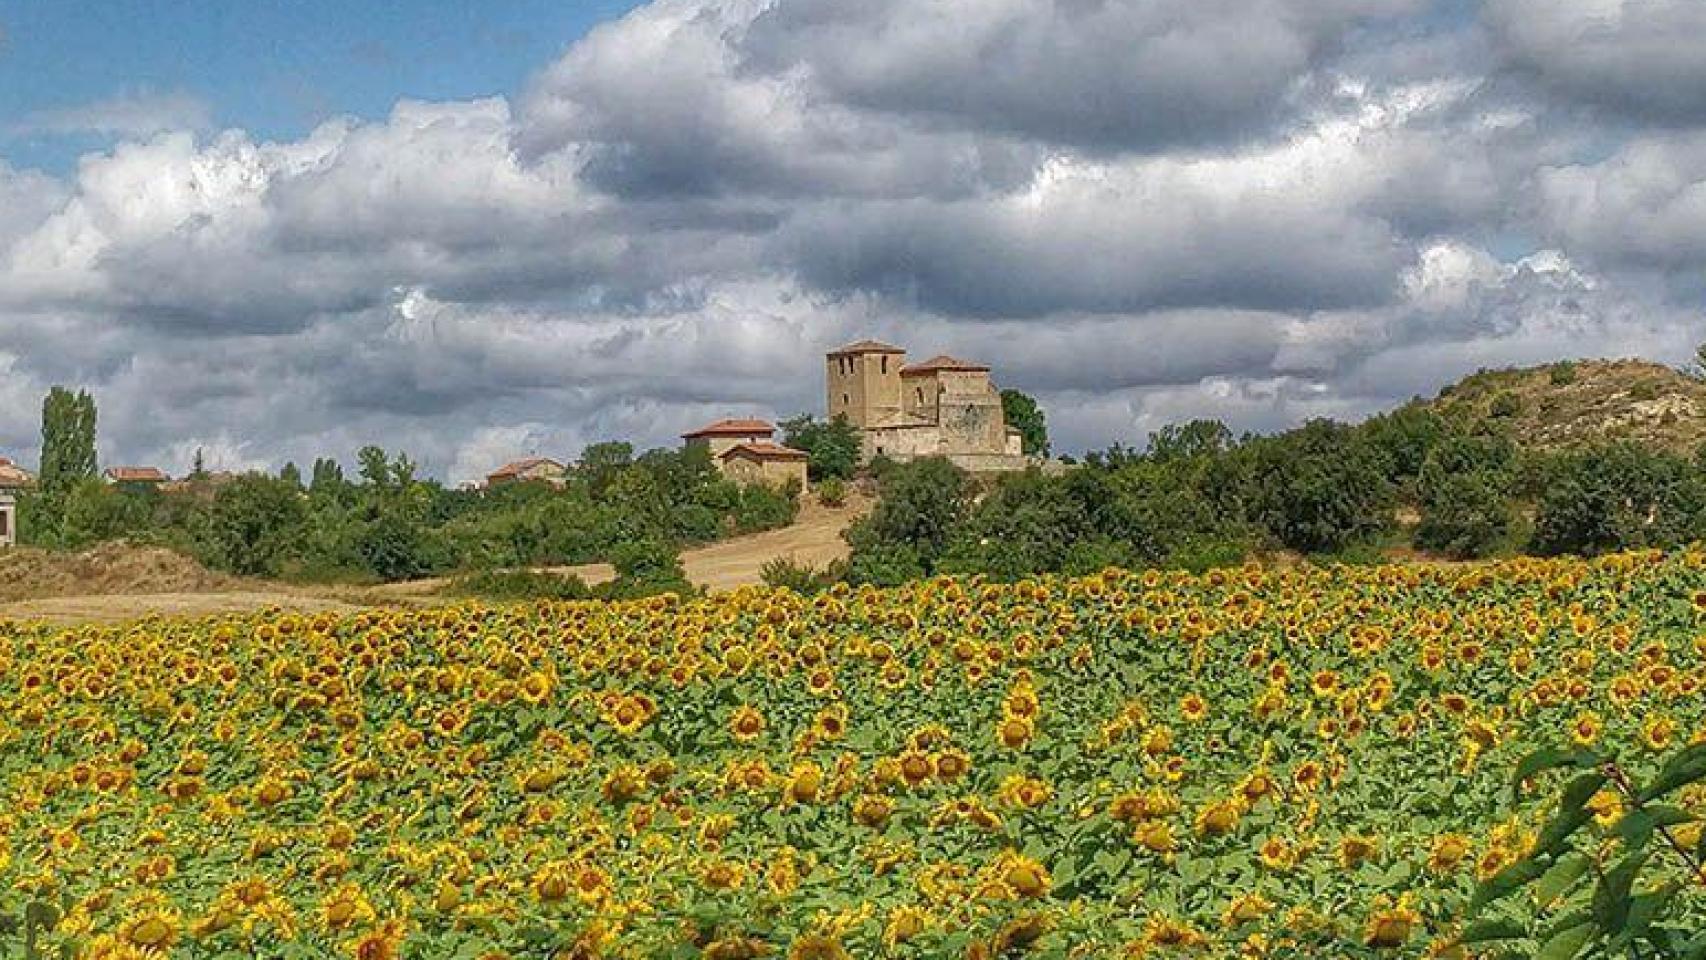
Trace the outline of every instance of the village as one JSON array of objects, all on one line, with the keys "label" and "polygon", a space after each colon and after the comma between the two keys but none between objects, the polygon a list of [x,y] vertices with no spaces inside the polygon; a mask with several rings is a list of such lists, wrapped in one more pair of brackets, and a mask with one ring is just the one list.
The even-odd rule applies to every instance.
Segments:
[{"label": "village", "polygon": [[[843,418],[859,432],[861,465],[881,457],[898,463],[937,455],[974,474],[1022,470],[1040,461],[1023,453],[1020,433],[1004,419],[1001,395],[989,366],[942,354],[909,365],[905,348],[865,338],[825,354],[825,413],[828,419]],[[682,448],[702,448],[720,473],[739,484],[762,484],[778,489],[806,489],[809,475],[809,453],[780,444],[777,425],[766,419],[729,416],[681,434]],[[103,482],[123,488],[173,494],[220,487],[237,476],[227,471],[202,472],[176,479],[157,466],[112,466],[101,472]],[[529,456],[499,466],[474,488],[487,490],[525,482],[562,487],[570,474],[569,457]],[[36,476],[9,459],[0,458],[0,548],[14,546],[18,538],[18,497],[36,487]]]}]

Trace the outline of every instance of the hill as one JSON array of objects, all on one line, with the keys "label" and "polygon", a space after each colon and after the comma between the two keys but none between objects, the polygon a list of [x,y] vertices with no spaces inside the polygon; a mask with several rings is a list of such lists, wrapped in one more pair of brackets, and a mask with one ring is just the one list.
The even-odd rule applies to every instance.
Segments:
[{"label": "hill", "polygon": [[1706,440],[1706,385],[1668,367],[1645,360],[1573,360],[1539,367],[1479,372],[1443,389],[1436,398],[1423,404],[1452,419],[1496,421],[1528,449],[1549,450],[1608,440],[1632,440],[1654,448],[1690,454]]}]

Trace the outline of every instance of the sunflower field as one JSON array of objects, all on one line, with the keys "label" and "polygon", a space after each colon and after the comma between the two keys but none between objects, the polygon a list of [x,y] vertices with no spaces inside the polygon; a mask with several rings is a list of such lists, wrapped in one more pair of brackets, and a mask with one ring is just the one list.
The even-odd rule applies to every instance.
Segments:
[{"label": "sunflower field", "polygon": [[[1002,584],[944,577],[890,590],[836,588],[813,597],[755,588],[705,598],[230,618],[67,629],[0,624],[0,956],[88,957],[639,958],[1470,956],[1455,940],[1475,885],[1524,856],[1554,800],[1512,805],[1511,775],[1520,757],[1548,744],[1592,746],[1642,776],[1706,728],[1706,552],[1459,566],[1125,573]],[[1706,888],[1691,884],[1673,908],[1706,927]],[[1605,825],[1621,817],[1621,798],[1607,790],[1588,804]],[[1706,815],[1706,790],[1690,786],[1674,802]],[[1671,826],[1681,844],[1699,845],[1700,824]]]}]

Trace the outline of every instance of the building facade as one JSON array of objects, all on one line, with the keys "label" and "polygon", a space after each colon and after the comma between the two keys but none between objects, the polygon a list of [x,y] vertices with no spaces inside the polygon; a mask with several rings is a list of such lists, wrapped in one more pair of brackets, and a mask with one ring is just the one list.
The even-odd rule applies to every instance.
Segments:
[{"label": "building facade", "polygon": [[725,419],[717,421],[699,429],[682,435],[685,446],[691,448],[696,446],[706,448],[713,462],[720,462],[723,455],[735,447],[745,444],[773,443],[776,427],[768,421],[757,419]]},{"label": "building facade", "polygon": [[0,457],[0,549],[8,548],[15,545],[18,537],[17,494],[33,487],[35,480],[33,476],[6,458]]},{"label": "building facade", "polygon": [[541,483],[554,487],[561,487],[566,484],[567,468],[561,463],[548,458],[529,458],[507,464],[487,476],[487,488],[501,487],[508,484],[527,482]]},{"label": "building facade", "polygon": [[806,487],[808,478],[808,453],[768,442],[739,444],[725,451],[716,461],[722,473],[739,484],[763,483],[780,489],[796,483],[802,492]]},{"label": "building facade", "polygon": [[943,456],[964,469],[982,472],[1024,469],[1031,461],[1023,454],[1021,437],[1005,423],[999,389],[993,384],[990,367],[942,355],[908,366],[903,348],[866,339],[831,352],[826,357],[827,412],[830,417],[843,416],[860,431],[863,462],[879,456],[902,461],[927,456]]},{"label": "building facade", "polygon": [[689,449],[698,447],[706,450],[712,462],[720,472],[739,483],[763,482],[780,487],[796,479],[803,490],[807,480],[807,453],[777,444],[774,440],[776,427],[767,421],[756,419],[724,419],[683,435],[684,444]]}]

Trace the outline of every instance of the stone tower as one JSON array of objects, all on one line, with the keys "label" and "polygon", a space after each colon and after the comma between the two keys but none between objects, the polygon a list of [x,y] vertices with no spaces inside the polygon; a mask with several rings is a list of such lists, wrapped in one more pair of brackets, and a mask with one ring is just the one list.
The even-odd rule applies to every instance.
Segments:
[{"label": "stone tower", "polygon": [[863,430],[879,424],[886,424],[903,412],[903,387],[901,374],[906,352],[901,348],[867,339],[841,348],[828,354],[826,372],[828,417],[845,415],[853,425]]}]

